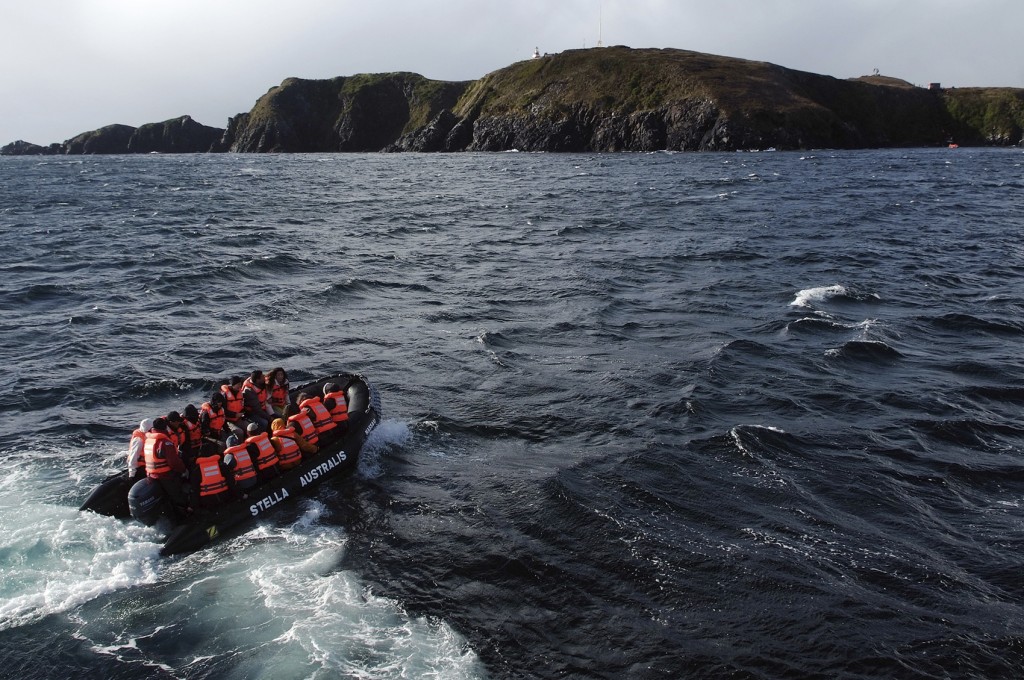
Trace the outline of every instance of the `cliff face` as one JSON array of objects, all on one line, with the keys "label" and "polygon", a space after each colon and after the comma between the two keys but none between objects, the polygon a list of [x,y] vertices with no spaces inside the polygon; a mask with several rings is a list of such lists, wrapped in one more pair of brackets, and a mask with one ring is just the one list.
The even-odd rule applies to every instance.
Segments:
[{"label": "cliff face", "polygon": [[404,134],[413,134],[426,128],[433,118],[456,103],[468,84],[433,81],[411,73],[393,73],[321,80],[288,79],[259,99],[251,112],[232,119],[226,139],[231,150],[246,152],[371,151],[380,150],[393,144]]},{"label": "cliff face", "polygon": [[130,139],[137,129],[126,125],[114,124],[92,131],[77,135],[64,143],[64,153],[71,154],[111,154],[126,153]]},{"label": "cliff face", "polygon": [[221,150],[219,146],[224,130],[200,124],[187,115],[160,123],[147,124],[137,128],[128,141],[127,153],[147,153],[151,152],[168,153],[195,153]]},{"label": "cliff face", "polygon": [[361,75],[323,80],[288,79],[262,96],[250,111],[231,118],[225,131],[200,125],[187,117],[141,127],[109,126],[48,147],[19,142],[0,148],[2,154],[55,153],[111,153],[236,151],[241,152],[436,151],[613,151],[853,148],[944,145],[951,140],[963,144],[1006,145],[1024,143],[1024,89],[972,88],[930,91],[890,77],[872,76],[846,81],[769,64],[672,49],[636,49],[614,47],[571,51],[517,63],[472,82],[433,81],[412,73]]}]

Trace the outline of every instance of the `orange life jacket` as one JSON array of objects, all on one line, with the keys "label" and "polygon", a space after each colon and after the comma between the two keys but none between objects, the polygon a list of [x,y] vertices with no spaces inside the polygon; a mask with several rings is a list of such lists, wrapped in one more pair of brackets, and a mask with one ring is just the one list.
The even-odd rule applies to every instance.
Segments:
[{"label": "orange life jacket", "polygon": [[250,390],[255,392],[258,398],[259,406],[262,411],[266,412],[268,394],[266,388],[259,388],[254,385],[250,378],[246,378],[243,383],[243,387],[242,391]]},{"label": "orange life jacket", "polygon": [[198,454],[202,441],[202,430],[199,422],[193,423],[186,418],[183,421],[184,425],[184,429],[187,439],[190,444],[191,450],[193,455]]},{"label": "orange life jacket", "polygon": [[296,434],[292,426],[273,430],[273,436],[278,440],[280,447],[277,453],[281,469],[289,469],[301,462],[301,453],[298,443],[294,438]]},{"label": "orange life jacket", "polygon": [[168,435],[171,440],[179,450],[182,448],[186,440],[186,436],[180,427],[168,422]]},{"label": "orange life jacket", "polygon": [[318,444],[319,436],[315,425],[308,415],[304,410],[288,418],[288,422],[299,427],[299,434],[309,443],[314,445]]},{"label": "orange life jacket", "polygon": [[265,432],[261,432],[246,439],[244,444],[256,444],[258,451],[256,463],[258,470],[264,470],[278,463],[278,457],[275,449],[269,437]]},{"label": "orange life jacket", "polygon": [[347,423],[348,419],[348,412],[347,408],[346,395],[345,391],[338,391],[325,394],[324,400],[332,397],[335,401],[335,406],[330,412],[333,420],[336,424]]},{"label": "orange life jacket", "polygon": [[240,390],[237,394],[229,385],[221,385],[221,392],[224,396],[225,400],[225,405],[224,409],[226,420],[233,423],[238,421],[241,417],[243,409],[243,401]]},{"label": "orange life jacket", "polygon": [[225,458],[229,453],[233,456],[236,463],[233,472],[233,477],[236,482],[244,481],[256,477],[256,471],[251,459],[247,450],[247,444],[242,443],[235,446],[226,448],[224,452]]},{"label": "orange life jacket", "polygon": [[215,495],[224,492],[228,487],[227,481],[221,471],[219,454],[197,458],[196,463],[200,474],[199,485],[199,495],[202,497]]},{"label": "orange life jacket", "polygon": [[[146,434],[140,429],[135,429],[131,436],[129,444],[129,454],[132,450],[133,446],[137,440],[143,442],[143,448],[145,444]],[[146,464],[144,455],[140,455],[137,461],[137,468],[141,470],[145,468]]]},{"label": "orange life jacket", "polygon": [[300,408],[310,410],[310,414],[316,428],[318,435],[322,435],[327,432],[333,430],[336,426],[331,414],[323,404],[319,397],[313,397],[304,401],[300,404]]},{"label": "orange life jacket", "polygon": [[214,410],[211,404],[204,402],[201,407],[201,411],[208,413],[209,427],[212,435],[217,435],[223,430],[226,420],[226,411],[222,408],[218,411]]},{"label": "orange life jacket", "polygon": [[145,464],[147,476],[160,477],[169,475],[172,471],[170,464],[166,460],[163,451],[164,442],[174,442],[168,435],[161,432],[151,431],[145,435],[145,444],[144,448]]},{"label": "orange life jacket", "polygon": [[275,382],[271,389],[270,396],[270,401],[272,406],[279,409],[283,409],[286,405],[288,401],[288,384],[280,385]]}]

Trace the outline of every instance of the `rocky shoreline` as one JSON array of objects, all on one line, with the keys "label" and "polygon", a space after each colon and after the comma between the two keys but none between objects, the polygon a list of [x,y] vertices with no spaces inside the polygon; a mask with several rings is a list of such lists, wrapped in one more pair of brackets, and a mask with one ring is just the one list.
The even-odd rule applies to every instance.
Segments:
[{"label": "rocky shoreline", "polygon": [[473,82],[434,81],[413,73],[366,74],[325,80],[289,79],[260,97],[250,111],[233,116],[224,129],[201,125],[188,116],[138,127],[110,125],[46,147],[19,141],[0,148],[1,155],[250,152],[435,152],[523,150],[557,152],[672,151],[727,151],[764,149],[857,148],[943,146],[947,144],[1007,146],[1024,143],[1024,88],[921,88],[891,77],[871,76],[847,80],[788,69],[771,64],[671,49],[634,49],[619,47],[568,51],[510,65]]}]

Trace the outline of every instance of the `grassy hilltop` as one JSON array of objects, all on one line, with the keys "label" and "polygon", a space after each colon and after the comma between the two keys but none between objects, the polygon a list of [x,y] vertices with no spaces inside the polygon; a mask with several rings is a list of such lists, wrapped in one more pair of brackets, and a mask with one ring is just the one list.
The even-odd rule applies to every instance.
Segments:
[{"label": "grassy hilltop", "polygon": [[[573,149],[700,150],[706,149],[913,146],[944,144],[950,137],[965,143],[1019,143],[1024,125],[1024,90],[931,91],[891,78],[863,78],[850,81],[788,69],[772,64],[671,49],[614,48],[577,50],[511,65],[474,82],[453,110],[457,115],[473,120],[477,129],[473,146],[491,149],[518,143],[522,149],[563,144]],[[543,132],[556,130],[563,136],[545,139]]]}]

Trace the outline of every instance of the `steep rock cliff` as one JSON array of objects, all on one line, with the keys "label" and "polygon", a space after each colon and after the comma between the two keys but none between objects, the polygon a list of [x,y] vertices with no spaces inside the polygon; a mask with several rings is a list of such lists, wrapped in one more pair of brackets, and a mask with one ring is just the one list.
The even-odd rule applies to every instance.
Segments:
[{"label": "steep rock cliff", "polygon": [[160,123],[147,124],[137,128],[128,141],[127,153],[196,153],[216,151],[225,130],[203,125],[186,115]]},{"label": "steep rock cliff", "polygon": [[226,136],[231,150],[244,152],[377,151],[395,143],[403,134],[426,128],[433,119],[456,103],[468,83],[434,81],[410,72],[373,75],[361,75],[323,80],[288,79],[259,99],[251,111],[232,119]]}]

